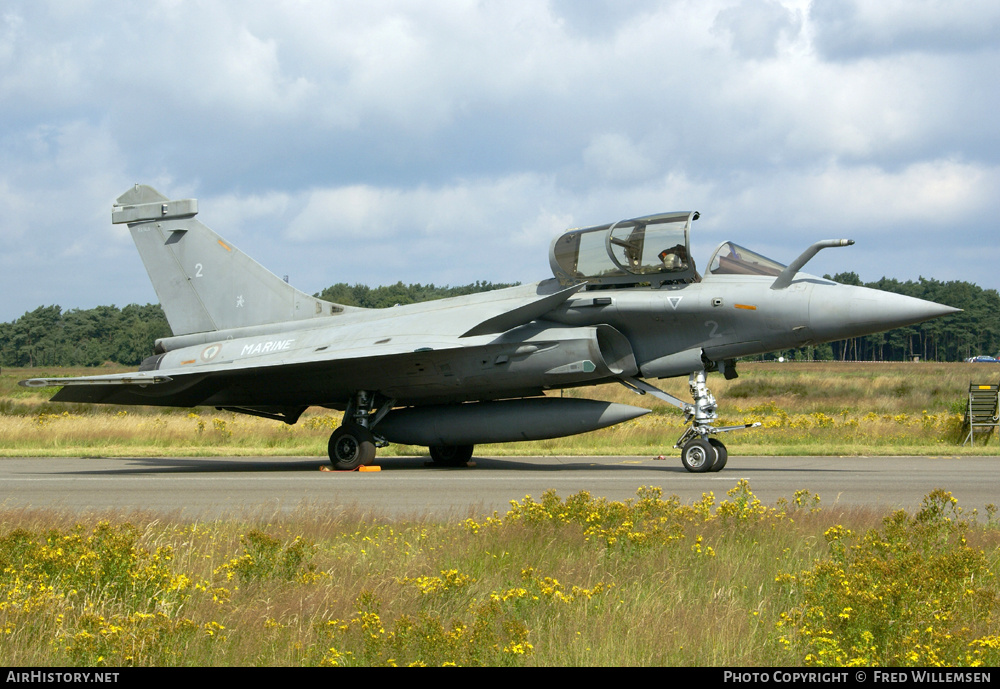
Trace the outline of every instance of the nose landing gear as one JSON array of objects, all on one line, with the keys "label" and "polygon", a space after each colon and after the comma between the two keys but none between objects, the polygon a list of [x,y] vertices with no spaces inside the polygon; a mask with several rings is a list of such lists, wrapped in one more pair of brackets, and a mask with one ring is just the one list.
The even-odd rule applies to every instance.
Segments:
[{"label": "nose landing gear", "polygon": [[687,403],[638,378],[631,377],[619,379],[622,384],[638,394],[651,394],[685,411],[685,421],[692,422],[675,444],[673,448],[680,448],[682,465],[689,471],[696,473],[720,471],[727,464],[728,452],[722,441],[710,436],[720,433],[761,426],[760,422],[731,426],[717,427],[712,424],[718,419],[716,399],[707,388],[705,370],[696,370],[689,375],[689,387],[694,403]]}]

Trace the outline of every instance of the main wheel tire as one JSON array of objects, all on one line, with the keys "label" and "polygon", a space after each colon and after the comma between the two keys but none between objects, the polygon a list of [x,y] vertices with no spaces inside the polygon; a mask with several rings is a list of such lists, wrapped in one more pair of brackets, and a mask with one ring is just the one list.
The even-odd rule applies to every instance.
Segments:
[{"label": "main wheel tire", "polygon": [[717,460],[718,455],[714,446],[707,440],[700,438],[695,438],[688,442],[682,450],[681,460],[684,466],[689,472],[700,473],[706,472],[711,470]]},{"label": "main wheel tire", "polygon": [[720,441],[714,438],[709,438],[708,441],[715,449],[717,453],[717,459],[709,471],[716,472],[721,471],[726,465],[728,458],[728,452],[725,445]]},{"label": "main wheel tire", "polygon": [[439,445],[429,447],[430,456],[433,462],[441,466],[453,467],[465,465],[472,457],[474,449],[474,445]]},{"label": "main wheel tire", "polygon": [[346,471],[354,470],[363,465],[370,465],[375,458],[376,450],[373,436],[366,428],[349,424],[340,427],[333,432],[328,443],[328,452],[331,463],[335,469]]}]

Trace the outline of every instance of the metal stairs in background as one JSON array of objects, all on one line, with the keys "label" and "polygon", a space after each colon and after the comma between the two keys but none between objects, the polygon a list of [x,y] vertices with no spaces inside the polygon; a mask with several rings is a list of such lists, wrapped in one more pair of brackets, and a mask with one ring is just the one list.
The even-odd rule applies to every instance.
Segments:
[{"label": "metal stairs in background", "polygon": [[967,408],[962,428],[963,432],[968,428],[963,445],[970,443],[974,448],[974,439],[977,431],[988,439],[994,428],[1000,426],[1000,384],[976,384],[970,382]]}]

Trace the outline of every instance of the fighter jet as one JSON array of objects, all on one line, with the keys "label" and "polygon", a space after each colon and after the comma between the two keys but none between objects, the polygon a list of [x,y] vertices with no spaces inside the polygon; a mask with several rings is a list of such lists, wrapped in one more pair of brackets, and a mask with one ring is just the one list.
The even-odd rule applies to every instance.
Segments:
[{"label": "fighter jet", "polygon": [[[432,462],[446,467],[466,464],[478,444],[554,438],[599,429],[647,414],[649,409],[595,400],[544,396],[547,391],[617,382],[639,395],[652,394],[682,409],[690,425],[676,442],[684,468],[692,472],[719,471],[729,456],[718,435],[748,426],[717,426],[717,401],[706,386],[709,371],[734,379],[738,358],[878,332],[953,313],[958,309],[891,293],[839,284],[800,271],[820,249],[854,244],[845,239],[817,241],[787,266],[731,242],[719,245],[700,274],[690,254],[690,231],[698,212],[662,213],[564,232],[551,243],[549,258],[553,277],[537,283],[484,293],[384,309],[364,309],[326,302],[295,289],[199,222],[196,199],[170,200],[149,186],[137,185],[116,199],[111,223],[128,225],[174,335],[156,341],[153,354],[134,373],[68,378],[38,378],[20,382],[29,387],[62,386],[52,401],[186,407],[205,406],[294,423],[310,405],[344,411],[342,424],[329,437],[329,459],[337,470],[351,470],[374,462],[377,448],[392,443],[428,446]],[[650,380],[688,375],[691,403],[659,390]]]}]

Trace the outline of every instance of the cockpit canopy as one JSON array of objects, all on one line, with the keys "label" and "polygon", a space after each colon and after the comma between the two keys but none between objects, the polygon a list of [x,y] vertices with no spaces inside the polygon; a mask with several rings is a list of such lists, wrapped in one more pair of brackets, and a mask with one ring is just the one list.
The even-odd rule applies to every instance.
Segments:
[{"label": "cockpit canopy", "polygon": [[731,242],[725,242],[716,249],[709,264],[708,275],[755,275],[771,277],[777,277],[785,270],[786,266],[743,247]]},{"label": "cockpit canopy", "polygon": [[585,281],[596,284],[635,284],[646,283],[657,286],[670,282],[690,282],[699,279],[690,251],[689,234],[691,222],[699,217],[698,212],[680,212],[647,216],[594,227],[570,230],[554,240],[550,248],[550,265],[554,275],[563,285]]}]

